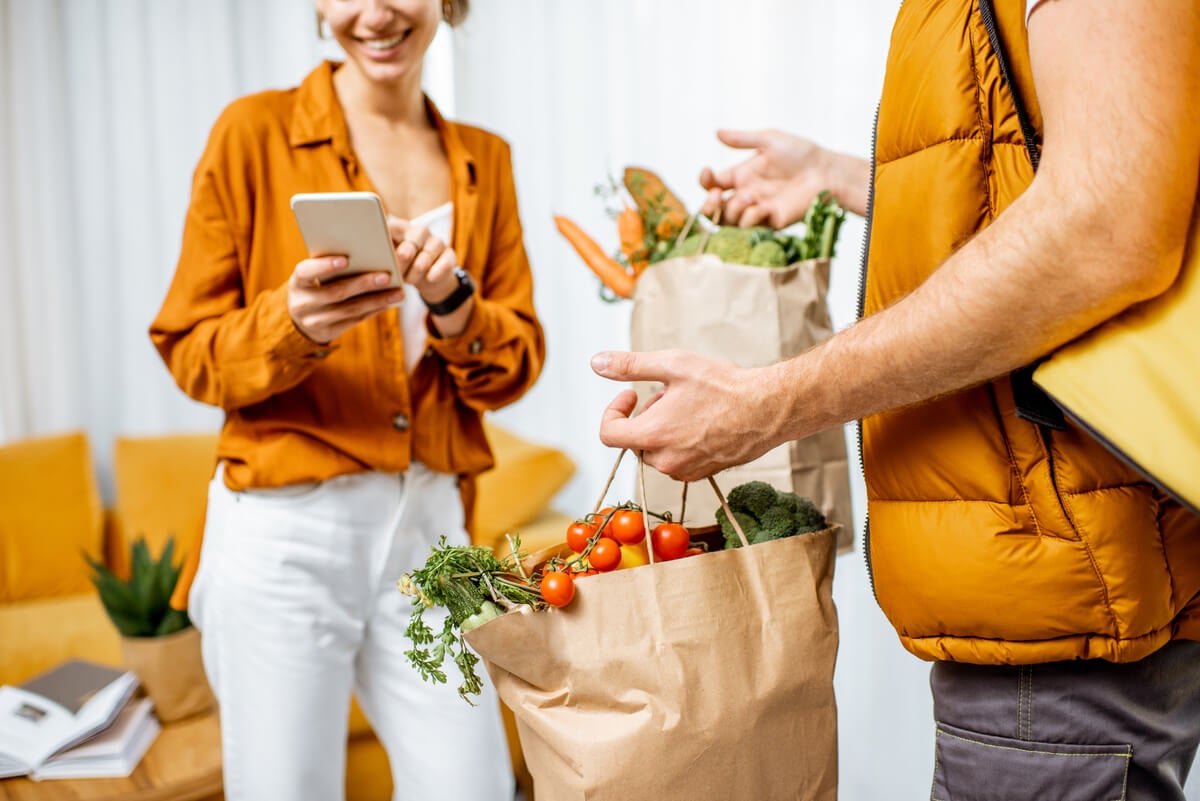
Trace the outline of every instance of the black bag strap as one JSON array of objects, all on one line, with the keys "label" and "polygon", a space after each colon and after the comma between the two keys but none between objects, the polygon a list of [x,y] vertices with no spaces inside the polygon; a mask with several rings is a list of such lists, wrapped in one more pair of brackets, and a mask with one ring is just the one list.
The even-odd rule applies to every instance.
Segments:
[{"label": "black bag strap", "polygon": [[[1010,91],[1032,167],[1036,173],[1040,160],[1040,147],[1037,141],[1037,133],[1015,80],[995,16],[993,0],[978,0],[980,14],[988,34],[990,44],[999,64],[1002,79]],[[1037,363],[1015,370],[1010,376],[1016,413],[1018,417],[1040,425],[1059,430],[1065,430],[1067,426],[1063,412],[1045,392],[1033,382],[1032,376]]]}]

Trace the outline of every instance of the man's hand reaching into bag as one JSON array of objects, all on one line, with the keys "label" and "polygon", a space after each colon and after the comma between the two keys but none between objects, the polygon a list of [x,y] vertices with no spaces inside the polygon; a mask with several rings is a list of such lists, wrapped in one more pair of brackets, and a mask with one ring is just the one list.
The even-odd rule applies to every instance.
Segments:
[{"label": "man's hand reaching into bag", "polygon": [[729,147],[756,150],[754,155],[734,166],[718,171],[705,167],[701,174],[699,183],[709,192],[701,211],[711,219],[719,219],[722,224],[749,227],[760,225],[781,229],[801,220],[812,202],[824,190],[830,190],[844,208],[864,216],[870,173],[869,163],[856,157],[830,151],[807,139],[777,130],[748,131],[720,130],[717,137]]},{"label": "man's hand reaching into bag", "polygon": [[622,382],[642,381],[663,384],[663,390],[649,400],[640,412],[634,415],[637,399],[633,390],[623,390],[605,410],[599,437],[607,446],[642,451],[647,464],[676,479],[691,481],[703,479],[725,468],[750,461],[778,444],[771,436],[782,426],[764,416],[779,413],[761,393],[761,381],[752,369],[741,368],[730,362],[679,350],[636,353],[618,352],[599,353],[592,360],[593,371],[603,377]]}]

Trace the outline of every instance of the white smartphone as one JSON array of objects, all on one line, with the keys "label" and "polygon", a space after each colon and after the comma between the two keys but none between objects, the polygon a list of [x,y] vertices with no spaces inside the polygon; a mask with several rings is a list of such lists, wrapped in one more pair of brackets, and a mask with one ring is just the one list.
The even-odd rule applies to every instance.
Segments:
[{"label": "white smartphone", "polygon": [[376,271],[389,272],[392,277],[389,287],[401,287],[401,281],[381,199],[373,192],[333,192],[329,193],[302,193],[293,195],[290,202],[310,257],[345,255],[349,264],[337,276]]}]

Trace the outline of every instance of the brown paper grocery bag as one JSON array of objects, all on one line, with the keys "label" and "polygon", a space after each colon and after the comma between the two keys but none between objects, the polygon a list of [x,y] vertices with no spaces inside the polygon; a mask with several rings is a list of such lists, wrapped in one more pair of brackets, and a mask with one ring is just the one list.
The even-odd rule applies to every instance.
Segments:
[{"label": "brown paper grocery bag", "polygon": [[574,602],[564,609],[510,612],[465,635],[484,662],[502,700],[513,710],[538,801],[661,801],[665,799],[719,799],[723,801],[835,801],[837,780],[836,711],[832,681],[839,631],[831,591],[837,531],[833,530],[579,579]]},{"label": "brown paper grocery bag", "polygon": [[[826,259],[805,261],[778,269],[727,263],[712,254],[664,260],[645,269],[636,283],[631,321],[631,346],[634,351],[684,349],[729,360],[745,367],[765,366],[795,356],[833,335],[827,304],[830,262]],[[781,446],[751,462],[717,474],[720,484],[727,487],[753,480],[763,480],[781,490],[809,497],[832,523],[840,524],[839,550],[847,550],[853,545],[848,460],[843,430],[839,427]],[[668,511],[680,496],[681,485],[652,469],[647,471],[645,504],[654,511]],[[713,525],[718,502],[709,488],[697,483],[688,498],[686,526]],[[642,402],[662,387],[644,383],[635,386]]]}]

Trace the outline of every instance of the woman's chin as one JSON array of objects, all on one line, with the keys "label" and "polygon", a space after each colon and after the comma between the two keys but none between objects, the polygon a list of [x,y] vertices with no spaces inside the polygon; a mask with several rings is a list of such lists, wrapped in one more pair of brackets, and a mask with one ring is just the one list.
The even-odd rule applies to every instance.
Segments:
[{"label": "woman's chin", "polygon": [[376,60],[356,58],[355,60],[360,70],[367,79],[373,83],[384,84],[395,84],[403,81],[419,69],[419,65],[415,65],[399,60],[387,62],[383,62]]}]

